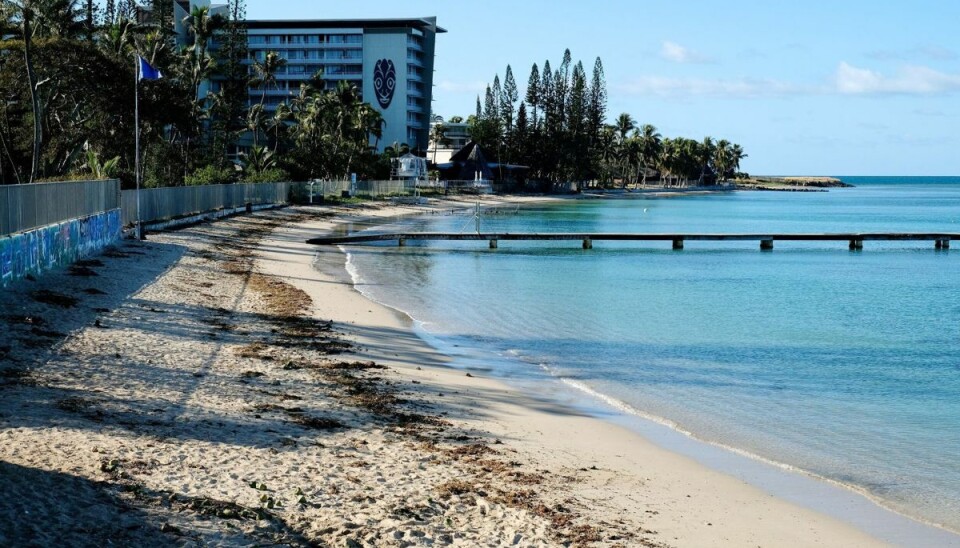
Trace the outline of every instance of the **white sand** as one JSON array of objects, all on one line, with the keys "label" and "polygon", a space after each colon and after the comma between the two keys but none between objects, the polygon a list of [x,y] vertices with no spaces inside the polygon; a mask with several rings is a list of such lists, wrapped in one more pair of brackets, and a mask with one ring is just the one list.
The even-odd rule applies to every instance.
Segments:
[{"label": "white sand", "polygon": [[[80,545],[266,544],[523,546],[586,545],[659,546],[872,546],[880,543],[844,523],[775,498],[748,485],[655,446],[634,433],[454,367],[411,332],[409,319],[360,296],[337,268],[313,269],[316,250],[302,242],[342,221],[371,215],[392,216],[410,209],[333,210],[319,207],[267,212],[152,236],[147,243],[125,243],[120,250],[137,254],[102,258],[91,278],[54,273],[37,282],[23,282],[0,295],[4,313],[0,350],[0,476],[7,493],[0,500],[0,545],[52,545],[70,538]],[[76,308],[65,309],[37,302],[28,295],[43,288],[80,298]],[[330,321],[355,346],[340,356],[338,336],[313,318]],[[365,370],[348,364],[369,360],[390,368]],[[344,261],[337,250],[324,250],[325,265]],[[106,295],[82,293],[95,287]]]}]

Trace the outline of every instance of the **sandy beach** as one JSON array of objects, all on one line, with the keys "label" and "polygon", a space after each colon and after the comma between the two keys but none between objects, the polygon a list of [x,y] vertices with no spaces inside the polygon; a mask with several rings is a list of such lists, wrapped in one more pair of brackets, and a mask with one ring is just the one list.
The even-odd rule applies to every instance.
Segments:
[{"label": "sandy beach", "polygon": [[[151,235],[146,242],[126,241],[109,252],[63,271],[19,283],[3,292],[0,344],[0,477],[7,489],[0,503],[0,544],[47,545],[536,546],[875,546],[883,543],[836,519],[784,501],[743,482],[661,448],[633,432],[479,374],[458,369],[414,334],[409,318],[366,299],[351,285],[338,249],[314,249],[304,241],[348,222],[402,215],[431,209],[379,205],[291,207]],[[440,202],[432,211],[448,211],[468,203]]]}]

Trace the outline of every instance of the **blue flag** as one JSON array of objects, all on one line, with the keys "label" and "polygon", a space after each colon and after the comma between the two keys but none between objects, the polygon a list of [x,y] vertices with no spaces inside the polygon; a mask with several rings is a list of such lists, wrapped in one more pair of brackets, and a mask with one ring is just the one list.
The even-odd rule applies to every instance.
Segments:
[{"label": "blue flag", "polygon": [[153,67],[142,57],[138,55],[139,63],[139,80],[157,80],[162,78],[163,76],[161,72]]}]

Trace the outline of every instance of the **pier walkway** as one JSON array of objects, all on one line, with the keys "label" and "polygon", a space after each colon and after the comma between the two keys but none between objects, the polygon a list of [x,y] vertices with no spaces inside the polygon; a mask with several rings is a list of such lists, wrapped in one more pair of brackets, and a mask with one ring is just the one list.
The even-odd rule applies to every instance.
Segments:
[{"label": "pier walkway", "polygon": [[397,241],[401,247],[408,241],[488,241],[490,248],[496,249],[499,241],[581,241],[583,249],[592,249],[594,241],[670,241],[674,250],[682,250],[686,241],[758,241],[762,251],[773,250],[774,241],[830,241],[847,242],[850,250],[862,250],[864,241],[932,241],[936,250],[949,250],[951,240],[960,240],[960,233],[788,233],[784,234],[702,233],[669,234],[663,233],[466,233],[412,232],[408,233],[364,233],[336,236],[324,236],[311,239],[306,242],[315,245],[344,245],[388,241]]}]

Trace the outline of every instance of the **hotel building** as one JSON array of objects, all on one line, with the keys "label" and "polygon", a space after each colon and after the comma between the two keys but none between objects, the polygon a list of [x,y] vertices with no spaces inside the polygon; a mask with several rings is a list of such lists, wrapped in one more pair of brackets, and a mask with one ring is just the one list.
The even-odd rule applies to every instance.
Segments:
[{"label": "hotel building", "polygon": [[[264,60],[269,51],[277,52],[287,62],[277,73],[277,85],[267,89],[265,107],[272,112],[281,103],[297,95],[301,85],[320,72],[327,89],[335,88],[338,81],[346,81],[356,85],[362,99],[381,112],[384,120],[383,136],[379,141],[381,149],[394,143],[407,143],[412,149],[427,150],[429,139],[436,35],[447,31],[437,26],[435,17],[406,19],[300,20],[249,20],[245,21],[248,38],[249,64]],[[182,43],[187,43],[189,36],[181,21],[193,6],[209,6],[209,0],[177,0],[176,9],[177,32]],[[250,103],[260,103],[263,89],[250,89]],[[211,13],[222,13],[222,6],[212,5]],[[216,91],[216,81],[210,85]]]}]

